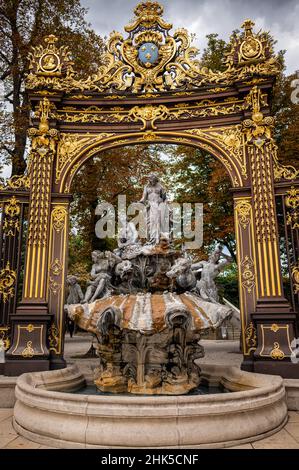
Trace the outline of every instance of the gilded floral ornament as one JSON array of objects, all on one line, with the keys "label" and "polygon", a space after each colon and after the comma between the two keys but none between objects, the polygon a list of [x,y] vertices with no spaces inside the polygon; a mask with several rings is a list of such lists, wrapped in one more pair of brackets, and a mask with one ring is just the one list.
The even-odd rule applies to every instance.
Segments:
[{"label": "gilded floral ornament", "polygon": [[254,326],[253,322],[250,322],[248,326],[246,327],[245,332],[245,339],[247,347],[251,349],[255,349],[257,344],[257,339],[256,330]]},{"label": "gilded floral ornament", "polygon": [[28,133],[29,137],[32,139],[32,143],[31,148],[38,153],[40,157],[44,157],[50,152],[54,153],[56,148],[56,143],[58,136],[58,130],[50,127],[49,121],[53,114],[54,104],[50,102],[48,98],[44,97],[40,102],[37,110],[37,114],[40,120],[38,128],[29,128]]},{"label": "gilded floral ornament", "polygon": [[58,87],[60,90],[61,83],[61,79],[70,78],[73,74],[73,64],[71,60],[71,54],[66,46],[62,46],[58,49],[56,45],[58,38],[53,35],[50,35],[44,38],[45,46],[41,45],[33,48],[29,55],[29,69],[30,71],[26,79],[28,89],[45,88],[54,88]]},{"label": "gilded floral ornament", "polygon": [[24,175],[20,176],[19,175],[15,175],[6,181],[5,185],[0,185],[0,190],[29,190],[30,188],[30,179],[28,175]]},{"label": "gilded floral ornament", "polygon": [[285,199],[285,205],[287,209],[286,214],[286,223],[291,226],[292,230],[299,229],[299,189],[294,188],[296,187],[291,187],[291,189],[287,191]]},{"label": "gilded floral ornament", "polygon": [[163,8],[159,3],[147,1],[139,4],[135,9],[135,19],[123,29],[129,34],[127,38],[115,31],[111,34],[107,44],[107,51],[102,58],[102,64],[94,75],[82,80],[74,72],[68,49],[64,47],[56,48],[57,37],[47,36],[45,46],[41,45],[33,49],[30,55],[30,72],[27,78],[27,89],[35,89],[61,90],[66,92],[93,91],[111,93],[121,92],[128,91],[145,95],[173,90],[199,87],[203,85],[230,85],[237,81],[276,75],[280,69],[277,58],[273,54],[272,42],[266,32],[253,33],[253,21],[246,20],[242,26],[245,31],[231,38],[230,49],[226,59],[226,69],[222,72],[214,72],[202,66],[197,58],[198,50],[191,46],[191,38],[186,29],[178,29],[171,36],[170,32],[172,25],[163,19]]},{"label": "gilded floral ornament", "polygon": [[55,323],[52,323],[50,328],[49,329],[48,333],[49,345],[49,350],[54,352],[57,354],[58,354],[59,342],[59,330]]},{"label": "gilded floral ornament", "polygon": [[273,348],[270,353],[271,358],[275,360],[281,360],[285,358],[285,356],[284,352],[280,349],[280,345],[278,342],[274,342],[273,347]]},{"label": "gilded floral ornament", "polygon": [[20,225],[19,216],[21,211],[21,207],[19,202],[14,195],[5,203],[4,212],[5,216],[3,226],[3,232],[6,236],[10,236],[14,237],[20,230]]},{"label": "gilded floral ornament", "polygon": [[0,272],[0,299],[2,296],[2,300],[5,304],[10,298],[14,297],[15,293],[15,289],[16,277],[17,276],[15,271],[11,269],[10,264],[11,263],[7,262],[5,268],[3,268]]},{"label": "gilded floral ornament", "polygon": [[167,118],[170,113],[167,107],[163,105],[157,106],[148,105],[143,107],[136,106],[131,109],[129,113],[130,118],[134,121],[138,121],[141,120],[143,124],[141,130],[145,130],[148,123],[152,129],[156,129],[155,122],[157,120],[163,120],[167,119]]},{"label": "gilded floral ornament", "polygon": [[241,263],[241,267],[242,285],[247,291],[249,293],[251,293],[255,285],[254,263],[254,262],[247,254]]},{"label": "gilded floral ornament", "polygon": [[266,141],[269,141],[272,137],[272,129],[274,125],[274,119],[272,116],[268,116],[264,117],[263,113],[261,111],[262,106],[268,106],[264,95],[262,95],[261,90],[256,86],[254,86],[248,95],[245,100],[245,107],[252,109],[252,115],[251,119],[247,119],[243,121],[243,130],[245,134],[247,142],[253,142],[258,148],[264,145]]},{"label": "gilded floral ornament", "polygon": [[236,213],[239,218],[239,221],[243,229],[246,229],[247,227],[250,223],[251,212],[252,208],[250,203],[245,199],[237,202],[235,209]]}]

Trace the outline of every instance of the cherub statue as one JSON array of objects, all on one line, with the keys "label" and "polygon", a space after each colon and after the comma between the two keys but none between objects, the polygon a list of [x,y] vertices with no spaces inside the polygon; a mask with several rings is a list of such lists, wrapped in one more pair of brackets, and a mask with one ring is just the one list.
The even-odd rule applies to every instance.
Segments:
[{"label": "cherub statue", "polygon": [[83,300],[84,296],[83,295],[82,290],[78,282],[78,278],[74,275],[68,275],[66,281],[66,283],[68,287],[68,295],[66,303],[69,305],[71,304],[75,304],[79,303]]},{"label": "cherub statue", "polygon": [[116,264],[122,262],[122,259],[114,253],[109,251],[101,252],[96,250],[92,252],[92,259],[93,263],[90,275],[91,280],[88,282],[88,286],[86,291],[85,296],[81,303],[92,303],[97,299],[109,295],[113,289],[111,284],[112,272]]}]

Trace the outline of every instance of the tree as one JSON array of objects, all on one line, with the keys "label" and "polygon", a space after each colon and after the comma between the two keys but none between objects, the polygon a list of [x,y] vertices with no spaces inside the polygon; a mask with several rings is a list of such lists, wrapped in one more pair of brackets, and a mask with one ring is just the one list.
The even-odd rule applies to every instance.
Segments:
[{"label": "tree", "polygon": [[[174,199],[178,202],[182,203],[186,202],[191,203],[203,203],[204,207],[204,219],[203,242],[206,250],[217,242],[223,244],[235,260],[235,248],[234,225],[233,208],[232,197],[229,190],[231,186],[231,182],[229,177],[221,164],[211,155],[201,149],[185,146],[170,146],[168,150],[170,158],[168,162],[172,176],[172,185],[175,189],[175,194]],[[204,251],[199,249],[196,256],[203,256]]]},{"label": "tree", "polygon": [[278,147],[278,156],[281,163],[288,165],[298,166],[299,144],[299,106],[291,101],[291,92],[292,94],[291,81],[297,78],[295,74],[288,76],[282,75],[278,79],[275,86],[272,103],[272,112],[275,117],[275,136]]},{"label": "tree", "polygon": [[151,145],[152,146],[136,145],[117,148],[101,152],[99,155],[87,161],[80,171],[76,174],[72,184],[72,190],[74,199],[71,208],[71,223],[70,254],[69,263],[77,266],[80,260],[89,265],[91,251],[97,249],[104,250],[116,248],[117,244],[116,238],[102,240],[97,238],[95,234],[95,226],[98,218],[95,214],[96,205],[101,202],[107,202],[117,207],[118,195],[126,195],[127,204],[138,201],[141,197],[143,186],[146,182],[147,175],[152,172],[163,174],[165,167],[159,156],[159,146]]},{"label": "tree", "polygon": [[82,8],[79,0],[0,0],[0,67],[1,71],[0,80],[4,95],[5,102],[0,109],[0,154],[3,162],[12,164],[12,175],[21,174],[25,171],[26,165],[25,153],[30,116],[30,109],[24,86],[25,77],[28,70],[28,54],[31,48],[41,43],[45,35],[54,34],[60,38],[61,43],[70,47],[73,53],[76,70],[87,75],[95,71],[99,64],[104,45],[102,40],[91,28],[85,19],[86,9]]}]

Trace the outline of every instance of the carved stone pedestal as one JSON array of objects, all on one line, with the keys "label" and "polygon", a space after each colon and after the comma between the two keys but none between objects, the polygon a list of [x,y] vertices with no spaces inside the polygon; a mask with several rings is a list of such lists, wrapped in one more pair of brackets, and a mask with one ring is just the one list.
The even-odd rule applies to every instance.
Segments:
[{"label": "carved stone pedestal", "polygon": [[281,313],[276,315],[268,313],[256,313],[251,316],[257,332],[257,348],[251,358],[242,363],[242,369],[248,371],[260,373],[265,373],[282,376],[284,378],[299,378],[299,357],[296,358],[295,345],[291,343],[297,336],[296,313]]},{"label": "carved stone pedestal", "polygon": [[16,315],[11,316],[12,332],[12,341],[10,349],[6,353],[6,361],[4,371],[5,375],[10,376],[16,376],[22,373],[46,370],[50,369],[49,351],[47,345],[47,334],[51,318],[47,311],[46,306],[37,306],[28,304],[24,304],[19,307]]}]

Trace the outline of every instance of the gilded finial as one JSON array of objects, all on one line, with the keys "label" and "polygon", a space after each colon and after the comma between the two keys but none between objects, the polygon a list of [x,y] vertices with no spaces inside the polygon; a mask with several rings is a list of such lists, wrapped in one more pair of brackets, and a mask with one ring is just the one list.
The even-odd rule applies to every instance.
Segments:
[{"label": "gilded finial", "polygon": [[46,44],[53,45],[58,41],[58,39],[55,35],[51,34],[52,35],[49,35],[45,37],[44,36],[44,41]]},{"label": "gilded finial", "polygon": [[241,26],[245,31],[245,37],[251,36],[253,35],[253,31],[252,31],[255,24],[251,19],[246,19]]}]

